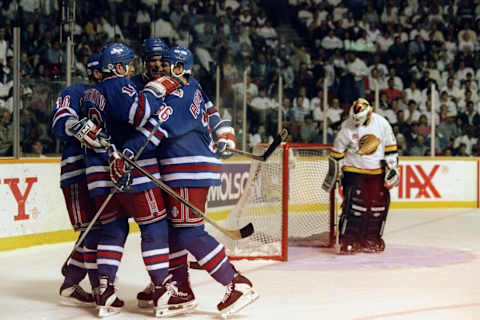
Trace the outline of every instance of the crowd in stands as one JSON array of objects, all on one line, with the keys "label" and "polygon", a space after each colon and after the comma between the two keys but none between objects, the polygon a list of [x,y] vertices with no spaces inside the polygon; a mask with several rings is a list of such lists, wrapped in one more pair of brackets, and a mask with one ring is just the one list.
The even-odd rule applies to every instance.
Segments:
[{"label": "crowd in stands", "polygon": [[[160,37],[168,43],[189,47],[196,57],[194,73],[213,101],[215,97],[216,66],[220,67],[221,100],[216,102],[224,117],[232,117],[240,142],[242,122],[241,110],[244,88],[243,75],[247,74],[248,138],[249,147],[259,142],[266,142],[277,132],[277,115],[279,107],[283,116],[282,126],[289,128],[291,142],[323,142],[322,125],[324,118],[322,109],[323,93],[328,93],[328,131],[327,140],[330,144],[340,124],[348,115],[349,106],[357,97],[366,97],[373,105],[376,86],[380,91],[380,100],[374,109],[390,121],[396,134],[401,154],[415,156],[430,155],[432,84],[436,127],[436,155],[480,156],[480,54],[480,1],[476,0],[244,0],[116,0],[76,1],[75,22],[67,25],[59,0],[7,0],[0,3],[0,156],[11,155],[13,96],[13,26],[21,26],[21,56],[22,92],[20,108],[22,149],[28,153],[35,153],[33,145],[41,141],[45,153],[58,152],[58,144],[49,132],[49,115],[65,78],[65,35],[74,34],[74,77],[86,80],[86,59],[108,42],[123,41],[140,52],[141,40],[150,37]],[[278,79],[280,75],[283,83],[282,102],[278,103]]]}]

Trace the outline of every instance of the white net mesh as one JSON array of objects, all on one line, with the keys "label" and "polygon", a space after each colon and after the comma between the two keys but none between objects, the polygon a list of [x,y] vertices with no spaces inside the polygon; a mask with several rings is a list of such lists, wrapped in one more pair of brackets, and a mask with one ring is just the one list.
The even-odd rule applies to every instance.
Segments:
[{"label": "white net mesh", "polygon": [[[249,180],[240,199],[227,218],[219,224],[229,229],[238,229],[252,221],[255,231],[253,235],[245,239],[235,241],[220,233],[209,225],[207,230],[224,244],[228,255],[232,257],[281,257],[282,232],[287,226],[282,224],[282,185],[284,177],[282,166],[283,147],[278,148],[266,162],[253,161],[249,175]],[[324,147],[312,147],[299,148],[289,147],[288,164],[289,184],[288,199],[288,242],[297,245],[306,245],[325,246],[329,245],[330,235],[330,195],[321,189],[321,185],[328,170],[328,163],[326,157],[328,150]],[[254,154],[261,154],[265,151],[264,146],[259,146],[254,150]]]}]

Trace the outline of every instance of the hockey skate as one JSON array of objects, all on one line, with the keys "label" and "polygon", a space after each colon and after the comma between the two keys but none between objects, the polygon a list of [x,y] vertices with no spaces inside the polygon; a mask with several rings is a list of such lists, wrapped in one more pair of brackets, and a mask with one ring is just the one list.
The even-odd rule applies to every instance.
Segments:
[{"label": "hockey skate", "polygon": [[258,293],[254,290],[251,282],[245,277],[239,273],[236,273],[232,282],[227,285],[227,290],[224,297],[221,302],[217,304],[217,308],[221,313],[222,317],[225,319],[241,310],[258,299],[259,297]]},{"label": "hockey skate", "polygon": [[[137,294],[138,308],[153,308],[153,297],[152,297],[154,286],[151,282],[145,289]],[[186,300],[187,305],[186,306],[190,308],[190,305],[194,305],[196,307],[197,303],[196,302],[195,297],[190,285],[189,280],[183,285],[178,287],[178,295]]]},{"label": "hockey skate", "polygon": [[108,277],[100,277],[99,282],[100,284],[98,288],[96,288],[95,296],[96,300],[98,316],[102,318],[113,315],[119,313],[124,305],[124,302],[116,296],[116,289]]},{"label": "hockey skate", "polygon": [[78,285],[68,285],[64,283],[61,287],[59,291],[60,297],[60,302],[62,305],[73,306],[89,307],[95,305],[95,300],[92,294],[84,291],[82,287]]},{"label": "hockey skate", "polygon": [[190,312],[197,306],[193,293],[190,288],[190,293],[184,292],[180,293],[179,289],[176,287],[175,282],[171,281],[172,276],[170,274],[164,281],[161,286],[154,286],[151,295],[153,303],[153,308],[155,316],[160,318],[173,316]]},{"label": "hockey skate", "polygon": [[384,240],[380,237],[368,237],[364,240],[363,244],[363,248],[362,251],[366,253],[376,253],[383,252],[385,249],[385,244]]}]

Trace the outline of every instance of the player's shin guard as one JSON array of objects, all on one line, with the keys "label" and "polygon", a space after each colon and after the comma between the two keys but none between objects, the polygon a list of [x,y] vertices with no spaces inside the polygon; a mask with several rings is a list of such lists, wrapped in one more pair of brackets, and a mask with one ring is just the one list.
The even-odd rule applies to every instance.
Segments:
[{"label": "player's shin guard", "polygon": [[152,223],[140,225],[141,235],[141,246],[144,263],[154,285],[161,285],[168,274],[169,247],[168,240],[168,228],[166,219],[162,219]]},{"label": "player's shin guard", "polygon": [[115,279],[123,254],[124,245],[129,231],[128,218],[119,218],[101,227],[100,235],[97,248],[97,264],[99,277],[107,277],[110,279]]},{"label": "player's shin guard", "polygon": [[177,228],[175,237],[178,242],[194,256],[202,268],[206,270],[215,280],[224,285],[228,284],[233,280],[235,272],[232,265],[229,261],[226,255],[224,246],[221,244],[204,230],[204,226],[202,226]]},{"label": "player's shin guard", "polygon": [[92,289],[98,287],[99,283],[98,275],[97,262],[97,247],[100,235],[100,229],[91,229],[87,235],[84,240],[84,264],[88,274],[89,279]]}]

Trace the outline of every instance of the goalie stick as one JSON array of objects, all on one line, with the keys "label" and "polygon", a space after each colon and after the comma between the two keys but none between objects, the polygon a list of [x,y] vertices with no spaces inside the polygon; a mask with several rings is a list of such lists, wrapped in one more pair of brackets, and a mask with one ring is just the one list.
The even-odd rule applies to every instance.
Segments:
[{"label": "goalie stick", "polygon": [[135,161],[130,159],[122,153],[118,154],[130,165],[146,176],[164,191],[181,202],[186,206],[190,208],[194,213],[201,217],[217,229],[229,237],[234,240],[238,240],[250,236],[254,231],[253,224],[249,223],[245,226],[239,229],[235,230],[231,230],[224,228],[218,224],[213,220],[207,216],[202,211],[179,195],[176,192],[163,182],[159,180],[138,165]]},{"label": "goalie stick", "polygon": [[288,135],[288,131],[285,128],[281,130],[281,131],[274,139],[265,152],[261,155],[256,155],[251,153],[236,149],[231,148],[227,148],[228,151],[242,155],[252,159],[260,161],[265,162],[280,144],[286,139]]},{"label": "goalie stick", "polygon": [[[85,238],[88,233],[91,229],[105,208],[117,191],[114,187],[108,196],[107,196],[87,227],[76,242],[72,250],[62,266],[61,271],[62,275],[66,277],[67,271],[68,263],[70,259],[74,253],[79,247]],[[157,130],[160,124],[161,123],[157,123],[149,134],[144,143],[138,151],[134,159],[137,160],[143,152],[146,147]],[[102,143],[105,144],[110,145],[106,140]]]}]

